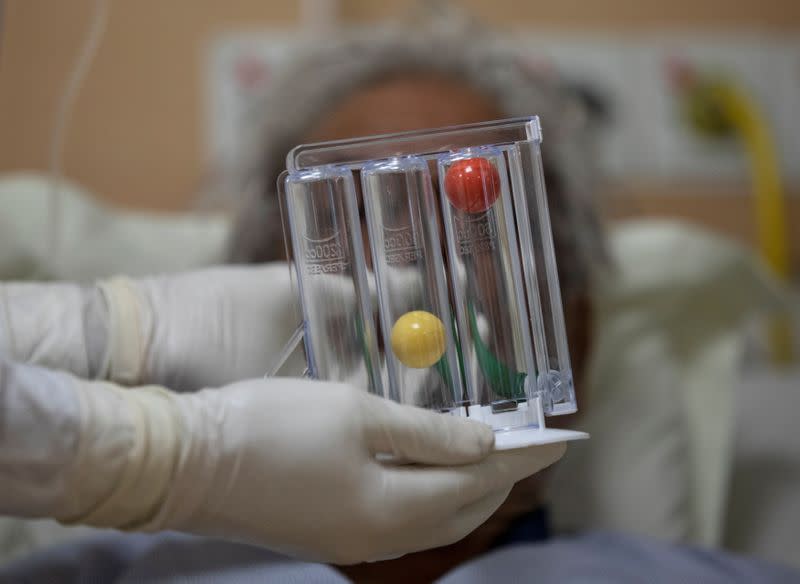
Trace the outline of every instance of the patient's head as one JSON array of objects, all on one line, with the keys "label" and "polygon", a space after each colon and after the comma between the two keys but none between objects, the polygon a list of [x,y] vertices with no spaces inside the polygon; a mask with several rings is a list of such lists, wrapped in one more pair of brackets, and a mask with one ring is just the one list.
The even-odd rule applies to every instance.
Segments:
[{"label": "patient's head", "polygon": [[[592,166],[586,147],[587,118],[578,102],[553,80],[536,75],[512,54],[494,48],[489,40],[431,37],[400,34],[373,39],[348,39],[335,46],[305,55],[265,101],[260,128],[265,143],[260,152],[255,181],[262,187],[241,213],[231,251],[232,261],[260,262],[283,258],[283,240],[275,187],[287,151],[296,144],[537,114],[542,116],[544,136],[544,163],[553,233],[577,389],[588,348],[590,319],[589,290],[593,265],[603,260],[603,241],[587,190]],[[397,560],[348,569],[352,577],[389,581],[392,573],[410,581],[428,580],[449,566],[485,549],[518,517],[540,505],[540,475],[519,483],[496,515],[465,540],[447,548],[412,555]],[[412,578],[409,570],[421,570]]]}]

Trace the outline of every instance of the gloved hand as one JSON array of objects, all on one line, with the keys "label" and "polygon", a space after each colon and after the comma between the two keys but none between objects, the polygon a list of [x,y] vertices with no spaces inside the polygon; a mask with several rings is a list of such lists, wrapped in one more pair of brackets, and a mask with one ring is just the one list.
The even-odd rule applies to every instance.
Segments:
[{"label": "gloved hand", "polygon": [[[68,371],[82,377],[104,379],[128,385],[157,384],[181,391],[225,385],[234,381],[262,376],[270,369],[301,320],[299,305],[285,262],[259,266],[230,266],[142,279],[115,278],[90,287],[67,283],[31,284],[0,284],[0,350],[15,360]],[[327,276],[309,290],[314,306],[325,305],[334,328],[340,317],[353,314],[357,300],[349,279]],[[422,293],[418,272],[393,270],[391,289],[413,295]],[[300,376],[306,365],[299,351],[285,369],[288,374]],[[376,306],[376,290],[370,287],[371,303]]]},{"label": "gloved hand", "polygon": [[[117,278],[101,282],[96,286],[80,286],[72,283],[0,284],[0,351],[19,361],[68,371],[82,377],[105,379],[129,385],[153,383],[184,391],[221,386],[238,380],[264,376],[302,319],[286,263],[276,263],[263,266],[230,266],[142,279]],[[344,312],[352,312],[356,299],[350,287],[331,282],[316,291],[328,306]],[[299,376],[304,368],[303,359],[296,359],[287,370]]]},{"label": "gloved hand", "polygon": [[[272,368],[285,344],[301,322],[302,317],[298,298],[285,263],[276,263],[263,266],[229,266],[188,273],[136,280],[122,278],[99,283],[108,307],[107,325],[109,353],[107,379],[128,384],[157,383],[178,391],[187,391],[209,386],[221,386],[238,380],[262,376]],[[306,290],[311,305],[324,308],[330,322],[330,331],[316,330],[317,342],[336,342],[342,326],[342,320],[351,318],[358,302],[350,277],[328,276],[318,279]],[[395,290],[407,294],[422,294],[418,273],[414,270],[402,271],[394,270],[389,285]],[[300,351],[286,369],[294,376],[300,376],[306,365]],[[372,278],[368,278],[371,306],[377,307],[377,295]]]},{"label": "gloved hand", "polygon": [[[556,461],[564,451],[563,444],[522,450],[492,453],[493,433],[480,423],[394,403],[342,385],[302,380],[277,379],[244,381],[222,389],[180,395],[159,388],[123,389],[109,383],[83,382],[67,374],[16,365],[26,370],[2,377],[19,387],[6,389],[0,396],[25,396],[15,423],[19,425],[33,402],[44,436],[37,437],[34,457],[27,454],[28,438],[0,447],[0,478],[7,487],[0,497],[0,512],[53,516],[65,522],[143,531],[172,530],[237,539],[308,559],[344,563],[381,559],[457,541],[485,521],[504,500],[514,483]],[[375,454],[387,454],[414,464],[380,463]],[[60,454],[56,461],[42,460],[49,441]],[[51,479],[44,486],[36,478],[46,469]],[[14,411],[13,404],[3,403],[4,410]]]},{"label": "gloved hand", "polygon": [[243,379],[261,377],[268,371],[301,319],[286,263],[276,263],[264,266],[228,266],[187,273],[134,280],[119,278],[99,283],[108,307],[108,369],[105,376],[110,380],[133,385],[145,383],[164,385],[174,390],[187,391],[209,386],[216,387]]}]

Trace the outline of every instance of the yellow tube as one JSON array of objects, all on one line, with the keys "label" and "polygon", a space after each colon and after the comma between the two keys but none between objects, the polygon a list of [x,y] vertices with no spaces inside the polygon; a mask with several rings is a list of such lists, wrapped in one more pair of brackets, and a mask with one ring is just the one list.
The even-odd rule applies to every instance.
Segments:
[{"label": "yellow tube", "polygon": [[[741,139],[747,154],[752,174],[759,250],[763,258],[781,280],[788,281],[790,274],[790,260],[786,226],[786,215],[777,155],[767,125],[755,103],[745,94],[728,82],[715,85],[716,96],[732,126]],[[792,359],[792,332],[787,318],[774,321],[770,333],[772,350],[776,361],[786,363]]]},{"label": "yellow tube", "polygon": [[719,100],[741,139],[746,150],[751,168],[754,188],[759,247],[765,260],[781,279],[788,279],[790,267],[785,220],[785,210],[776,152],[767,125],[759,113],[758,109],[750,98],[729,84],[719,84],[717,88]]}]

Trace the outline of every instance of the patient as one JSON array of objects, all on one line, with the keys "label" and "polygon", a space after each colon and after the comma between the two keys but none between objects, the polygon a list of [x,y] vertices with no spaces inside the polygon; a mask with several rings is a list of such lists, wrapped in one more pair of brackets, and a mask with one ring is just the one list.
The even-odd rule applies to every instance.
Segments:
[{"label": "patient", "polygon": [[[256,127],[266,141],[252,175],[261,187],[244,208],[230,249],[233,261],[254,262],[283,258],[282,234],[274,189],[288,149],[296,144],[468,123],[534,114],[542,116],[544,139],[544,170],[569,341],[580,409],[588,407],[581,394],[583,372],[588,358],[591,321],[591,282],[607,265],[604,242],[591,190],[595,177],[591,144],[593,119],[585,104],[556,80],[538,74],[519,58],[495,47],[491,38],[470,33],[447,39],[421,35],[400,35],[364,44],[356,38],[308,55],[293,68],[291,76],[265,99]],[[449,574],[456,582],[459,566],[500,548],[509,549],[512,544],[542,542],[550,537],[542,493],[548,470],[517,484],[499,510],[470,536],[451,546],[413,554],[395,560],[337,568],[355,582],[430,582]],[[502,561],[487,572],[479,571],[481,581],[493,581],[538,572],[521,570],[532,554],[504,566]],[[611,541],[610,545],[628,553],[648,555],[647,544]],[[669,561],[676,574],[692,576],[691,562],[680,563],[665,555],[660,561]],[[635,581],[658,564],[644,562],[637,571],[634,561],[631,566]],[[548,419],[553,426],[576,424],[575,416]],[[734,565],[727,577],[741,569],[743,581],[749,581],[747,568]],[[697,581],[714,581],[711,573],[698,573]],[[586,554],[596,544],[607,545],[602,539],[584,546]],[[569,573],[554,569],[554,582]],[[291,121],[278,113],[292,110]],[[664,582],[673,579],[664,568]],[[723,572],[720,581],[729,581]]]},{"label": "patient", "polygon": [[[581,141],[588,141],[589,119],[578,100],[549,80],[538,77],[509,55],[474,43],[428,39],[385,39],[379,49],[359,55],[357,40],[335,49],[327,48],[325,57],[311,55],[298,65],[301,75],[293,71],[292,80],[315,79],[310,96],[289,79],[267,98],[260,127],[268,143],[257,172],[262,189],[243,211],[230,254],[235,261],[252,262],[274,260],[284,255],[274,188],[289,145],[483,121],[523,115],[544,114],[545,172],[573,366],[578,389],[588,347],[590,316],[589,291],[592,272],[603,264],[603,242],[588,193],[582,191],[579,180],[591,165]],[[540,487],[544,473],[517,484],[506,502],[491,519],[469,537],[454,545],[385,562],[341,569],[355,581],[395,582],[429,582],[457,565],[503,543],[534,540],[547,534]],[[274,113],[284,111],[293,102],[296,126],[278,134],[274,128],[282,123]],[[337,75],[337,62],[347,62],[348,76]],[[292,101],[300,94],[307,96],[302,105]],[[581,168],[579,176],[572,176],[571,168]],[[275,146],[277,135],[286,147]],[[572,153],[568,160],[559,154],[564,152]],[[350,60],[335,58],[340,53]],[[326,106],[316,106],[317,99]]]}]

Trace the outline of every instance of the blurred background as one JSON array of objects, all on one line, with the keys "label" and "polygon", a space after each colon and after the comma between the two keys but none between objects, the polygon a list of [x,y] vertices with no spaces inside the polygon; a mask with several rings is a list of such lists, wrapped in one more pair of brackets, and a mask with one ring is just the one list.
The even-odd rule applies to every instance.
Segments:
[{"label": "blurred background", "polygon": [[[796,313],[800,247],[800,2],[789,0],[554,1],[456,0],[449,2],[341,0],[270,1],[266,0],[109,0],[105,17],[98,19],[95,0],[8,0],[0,3],[0,175],[46,175],[55,168],[83,198],[105,206],[105,212],[80,210],[64,237],[81,256],[53,262],[47,277],[94,278],[121,265],[133,275],[218,262],[228,224],[177,224],[190,213],[220,209],[242,197],[232,180],[251,151],[243,138],[252,119],[248,115],[302,44],[355,29],[375,31],[436,14],[444,35],[450,14],[496,32],[507,47],[539,74],[561,78],[600,120],[596,160],[602,172],[591,190],[608,224],[610,251],[620,271],[596,301],[594,353],[587,382],[593,398],[580,423],[594,438],[571,451],[560,466],[552,501],[556,525],[564,531],[599,528],[626,531],[677,542],[716,546],[800,567],[800,428],[800,367],[781,347],[792,346],[789,313]],[[47,193],[46,183],[9,183],[21,203],[1,211],[0,231],[30,238],[31,255],[50,261],[40,242],[48,237],[45,206],[21,211],[26,195]],[[0,558],[52,541],[55,528],[15,524],[0,531]],[[83,80],[68,100],[78,57],[100,21],[105,27]],[[42,275],[12,253],[13,245],[0,250],[2,278]],[[783,314],[753,333],[749,317],[778,305]],[[166,264],[166,244],[182,250],[173,264]]]},{"label": "blurred background", "polygon": [[[754,99],[771,126],[785,185],[787,223],[800,223],[800,151],[800,39],[800,5],[790,0],[728,2],[721,0],[658,2],[533,2],[461,0],[452,2],[488,26],[507,32],[508,38],[541,67],[550,67],[591,89],[608,108],[609,120],[603,141],[603,163],[608,175],[606,211],[614,216],[671,216],[687,218],[746,242],[755,242],[756,235],[747,159],[733,139],[712,139],[686,125],[670,66],[671,59],[727,75]],[[231,0],[223,3],[210,0],[133,1],[113,0],[105,37],[75,104],[64,148],[63,173],[109,201],[137,209],[182,210],[192,206],[210,173],[236,157],[238,125],[250,94],[259,93],[302,34],[379,24],[405,17],[419,3],[407,0],[384,3],[353,0],[282,2]],[[92,21],[92,0],[55,3],[44,0],[6,1],[0,60],[0,171],[46,169],[55,113],[71,67]],[[792,265],[800,264],[800,230],[790,229]]]}]

